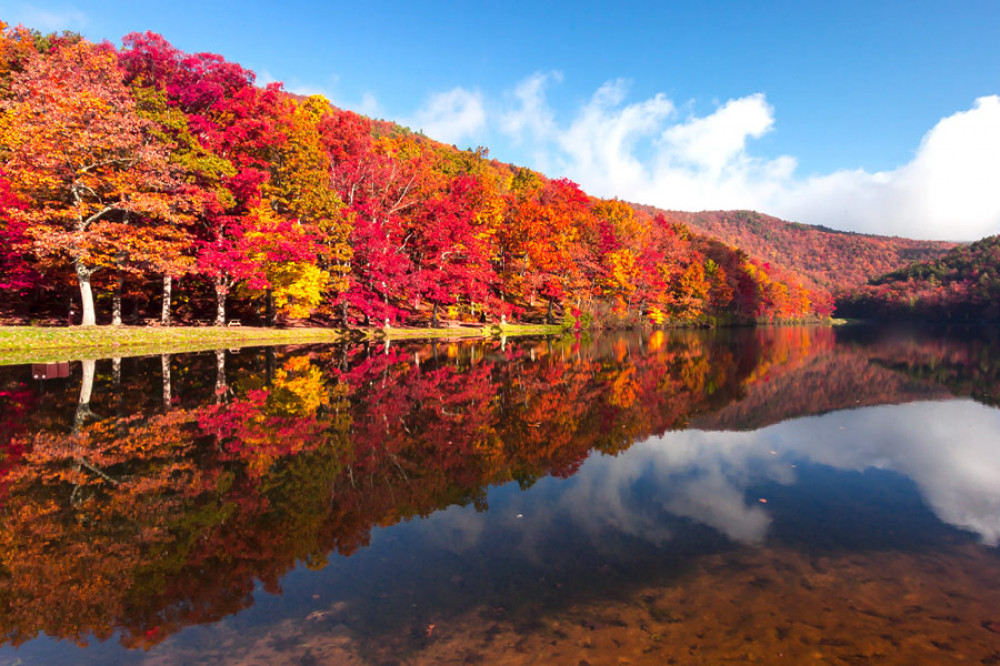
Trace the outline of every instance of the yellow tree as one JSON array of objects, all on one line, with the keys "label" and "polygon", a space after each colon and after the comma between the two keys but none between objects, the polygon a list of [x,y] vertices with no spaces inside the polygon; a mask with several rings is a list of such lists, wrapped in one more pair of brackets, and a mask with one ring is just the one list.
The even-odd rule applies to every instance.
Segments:
[{"label": "yellow tree", "polygon": [[[269,160],[271,178],[263,187],[263,194],[276,214],[285,219],[294,221],[304,235],[315,239],[318,266],[312,266],[308,273],[313,283],[321,274],[328,279],[326,283],[318,285],[319,289],[328,288],[335,292],[345,292],[349,285],[347,274],[352,254],[348,241],[351,225],[332,183],[332,161],[322,142],[318,124],[332,111],[329,102],[321,96],[316,95],[298,102],[289,96],[285,102],[285,112],[278,122],[287,140],[274,149]],[[303,286],[303,280],[284,275],[285,281]],[[268,303],[270,316],[271,298]]]},{"label": "yellow tree", "polygon": [[252,268],[247,278],[239,287],[242,291],[255,296],[265,293],[268,298],[268,318],[273,319],[272,308],[276,307],[279,313],[290,318],[307,318],[321,302],[324,289],[330,281],[328,273],[317,266],[317,257],[321,252],[317,238],[299,221],[281,217],[264,205],[252,209],[246,217],[248,223],[240,246]]},{"label": "yellow tree", "polygon": [[[2,103],[4,113],[0,119],[0,144],[7,146],[4,168],[14,188],[30,205],[19,213],[27,223],[35,255],[71,263],[80,286],[84,325],[96,324],[91,275],[115,255],[114,249],[124,243],[123,234],[156,234],[155,225],[147,225],[148,221],[168,222],[176,217],[176,185],[168,164],[168,146],[153,139],[151,121],[141,117],[118,68],[117,55],[111,46],[82,42],[58,44],[49,55],[32,54],[22,72],[13,75],[9,98]],[[130,221],[145,225],[122,227]]]}]

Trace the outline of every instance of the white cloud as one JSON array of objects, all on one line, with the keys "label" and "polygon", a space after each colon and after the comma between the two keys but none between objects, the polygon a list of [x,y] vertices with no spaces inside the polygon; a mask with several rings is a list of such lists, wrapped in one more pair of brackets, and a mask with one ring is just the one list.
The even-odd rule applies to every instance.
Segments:
[{"label": "white cloud", "polygon": [[646,180],[646,166],[636,153],[640,139],[657,130],[674,112],[674,104],[662,94],[638,103],[621,106],[627,92],[627,84],[623,79],[603,85],[583,107],[570,125],[564,130],[556,130],[555,136],[561,156],[554,162],[561,166],[561,173],[583,184],[585,188],[595,181],[601,181],[600,189],[607,195]]},{"label": "white cloud", "polygon": [[383,112],[374,94],[369,92],[365,92],[362,97],[361,103],[355,108],[356,112],[366,116],[378,118],[382,116]]},{"label": "white cloud", "polygon": [[550,80],[561,81],[563,76],[559,72],[545,73],[538,72],[518,84],[510,95],[517,101],[517,107],[502,113],[499,119],[499,125],[502,131],[511,136],[516,144],[520,144],[524,139],[526,133],[530,136],[544,136],[554,130],[555,126],[554,114],[546,103],[544,93],[545,87]]},{"label": "white cloud", "polygon": [[463,139],[474,136],[486,127],[486,114],[481,95],[477,92],[471,92],[457,86],[450,91],[433,95],[424,106],[419,109],[413,118],[402,121],[413,129],[422,131],[428,136],[439,141],[456,144]]},{"label": "white cloud", "polygon": [[703,118],[695,118],[686,123],[675,125],[664,131],[662,137],[664,154],[677,160],[703,169],[711,173],[719,173],[745,152],[747,138],[758,138],[772,129],[774,122],[773,111],[760,93],[743,98],[729,101],[712,114]]},{"label": "white cloud", "polygon": [[554,113],[547,103],[545,97],[545,89],[550,81],[560,82],[563,75],[559,72],[542,73],[538,72],[525,79],[506,95],[508,100],[514,100],[513,107],[500,112],[498,119],[499,130],[510,138],[515,146],[528,145],[528,151],[531,155],[531,167],[546,173],[552,170],[549,153],[543,144],[536,146],[535,137],[550,137],[556,128]]},{"label": "white cloud", "polygon": [[255,84],[262,87],[274,83],[281,83],[285,90],[294,94],[306,97],[317,95],[322,96],[335,105],[340,106],[335,101],[331,86],[335,86],[339,78],[334,75],[329,77],[330,86],[301,81],[295,78],[283,80],[276,78],[268,69],[257,69],[256,74]]},{"label": "white cloud", "polygon": [[789,157],[766,160],[752,157],[746,150],[747,140],[765,135],[774,125],[773,110],[761,94],[728,101],[708,116],[679,119],[676,105],[662,94],[635,103],[625,104],[629,84],[624,79],[606,83],[583,105],[567,125],[559,126],[544,99],[537,74],[518,86],[518,99],[527,100],[513,117],[520,119],[523,115],[544,120],[537,122],[501,122],[500,129],[519,141],[528,133],[536,154],[535,167],[578,181],[589,193],[678,209],[745,208],[762,197],[772,195],[795,169],[795,161]]},{"label": "white cloud", "polygon": [[294,79],[282,81],[278,79],[267,69],[258,69],[255,83],[259,86],[265,86],[272,83],[281,82],[285,90],[298,95],[307,96],[320,95],[328,100],[333,106],[343,109],[347,109],[372,118],[379,118],[383,117],[384,112],[374,95],[370,92],[363,93],[360,102],[351,102],[341,99],[334,91],[340,79],[339,75],[333,74],[328,77],[327,84],[315,84]]},{"label": "white cloud", "polygon": [[65,30],[80,31],[87,25],[87,17],[84,12],[73,7],[60,10],[47,10],[27,5],[22,5],[4,16],[0,17],[4,21],[12,25],[22,24],[26,27],[37,30],[43,33],[52,32],[60,32]]},{"label": "white cloud", "polygon": [[515,108],[499,115],[498,127],[517,144],[530,141],[533,166],[555,177],[570,177],[591,193],[681,210],[749,208],[793,220],[848,230],[923,238],[969,240],[1000,232],[1000,188],[996,184],[1000,169],[1000,96],[978,98],[973,108],[945,118],[926,134],[910,163],[887,172],[842,171],[810,178],[797,177],[795,157],[761,158],[751,152],[751,140],[759,138],[775,127],[775,112],[762,93],[729,100],[707,115],[680,118],[673,102],[661,94],[639,102],[627,103],[627,84],[621,80],[605,83],[562,124],[544,98],[546,85],[557,77],[536,73],[514,88]]},{"label": "white cloud", "polygon": [[331,92],[326,88],[322,86],[294,81],[284,83],[284,88],[290,92],[307,97],[317,95],[322,96],[328,100],[331,100]]}]

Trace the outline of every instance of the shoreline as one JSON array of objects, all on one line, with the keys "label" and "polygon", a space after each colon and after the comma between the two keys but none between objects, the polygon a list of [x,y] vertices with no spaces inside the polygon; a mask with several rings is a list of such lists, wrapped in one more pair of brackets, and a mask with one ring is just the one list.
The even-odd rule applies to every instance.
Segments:
[{"label": "shoreline", "polygon": [[364,341],[442,339],[484,339],[504,336],[511,337],[561,334],[567,330],[564,326],[504,324],[469,327],[441,328],[344,329],[315,327],[283,328],[245,326],[202,326],[113,326],[109,325],[60,327],[32,326],[0,326],[0,366],[96,358],[122,357],[207,351],[223,348],[233,349],[254,346],[351,343]]},{"label": "shoreline", "polygon": [[[533,336],[558,336],[572,331],[572,327],[565,324],[486,324],[437,328],[405,327],[348,329],[315,327],[297,327],[285,328],[246,326],[133,326],[129,325],[55,326],[0,325],[0,366],[78,360],[197,352],[258,346],[355,343],[368,341],[441,340],[464,340]],[[771,322],[763,325],[844,325],[852,322],[840,319],[829,319],[825,321],[801,321]],[[702,328],[706,325],[689,324],[666,326],[663,329]],[[738,324],[717,324],[707,328],[728,327]]]}]

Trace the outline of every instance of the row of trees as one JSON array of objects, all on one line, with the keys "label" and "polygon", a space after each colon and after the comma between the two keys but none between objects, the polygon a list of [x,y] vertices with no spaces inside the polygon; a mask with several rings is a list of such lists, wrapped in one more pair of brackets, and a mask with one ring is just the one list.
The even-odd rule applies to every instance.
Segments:
[{"label": "row of trees", "polygon": [[83,324],[96,324],[102,301],[109,301],[111,323],[122,322],[123,298],[137,312],[158,305],[163,324],[178,310],[184,319],[202,319],[212,310],[221,325],[233,300],[240,313],[263,313],[266,320],[307,318],[342,324],[433,321],[447,311],[450,318],[555,317],[676,320],[797,318],[829,314],[830,299],[732,248],[692,235],[683,225],[637,210],[620,201],[589,198],[577,185],[489,159],[485,150],[460,151],[399,127],[338,109],[319,96],[305,98],[285,92],[278,83],[258,88],[253,73],[214,54],[185,54],[154,33],[127,35],[121,49],[68,35],[43,37],[26,29],[0,26],[0,247],[0,280],[9,314],[79,292]]}]

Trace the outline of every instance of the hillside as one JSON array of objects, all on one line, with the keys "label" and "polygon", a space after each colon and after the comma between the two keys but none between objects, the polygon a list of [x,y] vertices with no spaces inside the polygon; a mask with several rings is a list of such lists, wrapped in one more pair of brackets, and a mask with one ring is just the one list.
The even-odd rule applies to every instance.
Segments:
[{"label": "hillside", "polygon": [[913,262],[937,259],[957,244],[948,242],[926,241],[837,231],[829,228],[790,222],[752,211],[714,211],[692,212],[664,211],[641,205],[637,207],[654,214],[663,214],[668,220],[684,224],[695,232],[704,234],[740,248],[750,255],[780,265],[801,277],[807,286],[841,292],[863,284],[873,277],[901,268]]},{"label": "hillside", "polygon": [[841,299],[837,311],[845,316],[870,318],[913,319],[936,321],[1000,321],[1000,236],[991,236],[966,246],[956,247],[939,260],[918,262],[876,278]]}]

